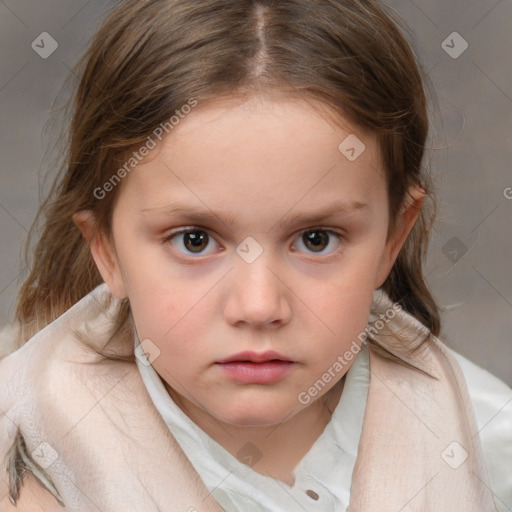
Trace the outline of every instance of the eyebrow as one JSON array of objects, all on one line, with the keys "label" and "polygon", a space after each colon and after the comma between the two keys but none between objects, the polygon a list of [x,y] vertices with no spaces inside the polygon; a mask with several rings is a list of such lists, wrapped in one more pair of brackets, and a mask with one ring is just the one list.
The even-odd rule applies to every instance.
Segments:
[{"label": "eyebrow", "polygon": [[[280,226],[297,224],[305,221],[318,222],[336,216],[348,216],[360,212],[369,211],[368,204],[361,201],[352,201],[348,202],[336,201],[311,211],[302,211],[293,215],[287,219],[288,213],[284,215],[278,223]],[[204,220],[219,220],[228,226],[234,226],[240,215],[227,211],[215,213],[210,208],[199,209],[191,207],[190,205],[175,202],[170,204],[156,207],[140,209],[143,214],[154,213],[170,216],[176,216],[180,215],[194,222]]]},{"label": "eyebrow", "polygon": [[333,217],[342,215],[346,216],[361,212],[368,212],[369,210],[367,203],[360,201],[351,201],[347,203],[340,201],[336,201],[326,205],[322,205],[319,209],[309,212],[301,212],[293,215],[286,221],[281,221],[279,225],[300,223],[307,220],[317,222]]}]

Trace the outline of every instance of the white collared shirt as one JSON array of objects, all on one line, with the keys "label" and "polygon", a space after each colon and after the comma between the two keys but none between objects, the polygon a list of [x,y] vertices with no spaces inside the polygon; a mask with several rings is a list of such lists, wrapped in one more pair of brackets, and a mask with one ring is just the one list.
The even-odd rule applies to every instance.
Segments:
[{"label": "white collared shirt", "polygon": [[[212,495],[229,512],[276,512],[291,511],[346,512],[349,502],[351,481],[361,433],[370,377],[368,347],[364,344],[348,373],[341,397],[326,428],[293,471],[295,481],[293,486],[254,471],[250,466],[239,461],[195,424],[172,400],[154,368],[136,359],[144,383],[155,406]],[[452,351],[463,370],[474,409],[489,470],[491,484],[499,512],[512,511],[512,389],[491,374],[472,363],[456,352]],[[251,446],[245,446],[246,455],[251,456]],[[140,343],[135,334],[135,346]]]}]

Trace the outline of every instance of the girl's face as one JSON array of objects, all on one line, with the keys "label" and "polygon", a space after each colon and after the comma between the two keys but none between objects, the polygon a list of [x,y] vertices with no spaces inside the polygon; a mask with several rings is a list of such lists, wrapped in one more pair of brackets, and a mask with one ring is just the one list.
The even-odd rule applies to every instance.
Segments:
[{"label": "girl's face", "polygon": [[[295,100],[279,102],[255,99],[242,104],[198,106],[173,129],[150,160],[137,166],[123,181],[113,217],[113,248],[103,238],[91,244],[94,258],[113,295],[129,298],[138,334],[153,365],[184,408],[238,426],[263,426],[283,422],[325,395],[348,370],[353,361],[343,357],[366,327],[374,290],[383,283],[419,211],[414,208],[406,209],[396,235],[387,242],[388,204],[384,174],[375,138],[350,127],[339,128],[322,116],[319,104]],[[234,358],[233,364],[221,363]]]}]

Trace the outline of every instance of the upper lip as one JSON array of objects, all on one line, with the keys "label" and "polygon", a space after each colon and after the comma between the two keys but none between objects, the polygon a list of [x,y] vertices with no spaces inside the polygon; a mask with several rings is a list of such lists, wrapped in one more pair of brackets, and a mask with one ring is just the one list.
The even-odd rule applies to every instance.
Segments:
[{"label": "upper lip", "polygon": [[262,353],[258,353],[253,351],[244,351],[228,357],[217,362],[221,364],[233,362],[242,362],[242,361],[259,363],[274,360],[279,360],[283,361],[294,362],[292,360],[275,351],[267,351]]}]

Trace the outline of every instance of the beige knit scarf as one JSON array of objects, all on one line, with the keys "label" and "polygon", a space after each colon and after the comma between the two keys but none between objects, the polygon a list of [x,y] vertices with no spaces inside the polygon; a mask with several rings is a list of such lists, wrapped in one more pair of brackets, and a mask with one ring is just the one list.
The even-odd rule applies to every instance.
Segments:
[{"label": "beige knit scarf", "polygon": [[[112,296],[103,283],[35,336],[20,349],[0,361],[0,512],[66,511],[71,512],[210,512],[223,510],[208,492],[151,401],[135,364],[117,361],[105,361],[82,343],[76,331],[89,333],[100,347],[108,338],[120,301]],[[378,343],[390,353],[417,369],[398,364],[370,344],[370,383],[362,433],[351,486],[349,512],[496,512],[475,419],[464,378],[457,363],[442,343],[435,337],[420,345],[419,341],[428,333],[418,321],[403,311],[397,311],[393,319],[385,323],[376,336]],[[374,296],[373,313],[378,315],[393,308],[389,297],[378,289]],[[28,467],[32,472],[20,486],[19,475]],[[112,348],[128,345],[120,336],[112,342]],[[399,342],[394,334],[398,331],[407,342]],[[55,498],[44,487],[53,491]]]}]

